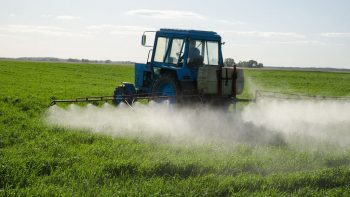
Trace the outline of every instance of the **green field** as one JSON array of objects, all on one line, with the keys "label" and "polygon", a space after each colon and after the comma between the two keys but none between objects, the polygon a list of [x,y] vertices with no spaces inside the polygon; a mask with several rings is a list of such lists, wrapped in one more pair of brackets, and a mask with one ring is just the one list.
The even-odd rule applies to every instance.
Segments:
[{"label": "green field", "polygon": [[[177,146],[158,143],[154,140],[147,140],[135,138],[120,138],[63,128],[45,126],[42,115],[46,112],[51,98],[72,98],[86,96],[111,95],[116,85],[123,81],[133,81],[133,66],[123,66],[109,65],[0,61],[0,196],[24,195],[45,196],[67,195],[110,196],[130,195],[153,196],[175,195],[186,196],[267,195],[316,195],[327,196],[350,195],[350,149],[340,149],[336,147],[329,147],[328,149],[304,150],[289,146],[278,146],[266,145],[254,146],[243,144],[232,146],[217,144],[210,144],[194,146]],[[261,89],[293,93],[330,96],[350,96],[350,73],[256,70],[248,70],[244,73],[249,80],[247,91],[242,96],[249,97],[249,90],[256,86]]]}]

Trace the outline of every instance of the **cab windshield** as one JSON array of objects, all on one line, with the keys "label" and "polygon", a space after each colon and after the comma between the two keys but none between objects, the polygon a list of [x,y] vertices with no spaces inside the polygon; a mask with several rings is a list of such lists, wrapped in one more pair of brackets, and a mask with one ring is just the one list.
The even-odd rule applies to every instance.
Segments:
[{"label": "cab windshield", "polygon": [[155,62],[160,62],[172,64],[176,64],[182,63],[182,59],[184,48],[184,39],[174,38],[171,40],[170,38],[162,37],[158,37],[156,49],[154,59]]}]

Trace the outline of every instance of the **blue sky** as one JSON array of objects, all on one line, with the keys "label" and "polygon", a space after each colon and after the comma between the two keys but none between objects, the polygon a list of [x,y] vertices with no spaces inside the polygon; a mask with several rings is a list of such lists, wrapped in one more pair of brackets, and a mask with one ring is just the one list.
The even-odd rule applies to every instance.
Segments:
[{"label": "blue sky", "polygon": [[211,30],[218,32],[226,43],[223,48],[224,57],[233,57],[236,61],[254,59],[269,66],[305,66],[350,68],[350,11],[350,1],[344,0],[289,0],[248,0],[244,1],[230,0],[203,1],[193,0],[164,1],[159,0],[137,1],[101,0],[97,1],[85,0],[62,0],[58,1],[42,0],[0,0],[0,57],[43,56],[71,58],[126,60],[146,62],[148,48],[141,47],[140,40],[142,32],[146,30],[156,30],[160,28],[173,28]]}]

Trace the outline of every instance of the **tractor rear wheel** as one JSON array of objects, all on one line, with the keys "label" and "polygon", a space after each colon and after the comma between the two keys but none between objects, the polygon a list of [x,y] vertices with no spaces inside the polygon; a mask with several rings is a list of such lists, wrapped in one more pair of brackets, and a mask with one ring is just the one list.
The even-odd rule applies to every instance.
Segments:
[{"label": "tractor rear wheel", "polygon": [[165,75],[165,76],[160,77],[154,84],[152,88],[152,96],[153,100],[157,102],[161,102],[167,100],[169,100],[170,103],[175,103],[179,102],[180,98],[180,88],[178,83],[176,79],[173,77],[169,75]]}]

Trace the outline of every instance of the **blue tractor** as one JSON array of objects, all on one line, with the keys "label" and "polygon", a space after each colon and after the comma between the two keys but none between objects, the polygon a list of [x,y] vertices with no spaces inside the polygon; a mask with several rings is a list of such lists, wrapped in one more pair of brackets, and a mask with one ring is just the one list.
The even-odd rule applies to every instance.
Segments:
[{"label": "blue tractor", "polygon": [[152,47],[148,54],[147,63],[135,63],[135,84],[124,82],[115,89],[113,96],[79,98],[72,100],[53,100],[52,103],[63,102],[83,102],[106,101],[111,100],[117,105],[122,102],[131,106],[136,100],[144,99],[158,101],[168,100],[172,103],[190,103],[197,102],[215,104],[219,105],[239,101],[235,96],[243,91],[244,83],[243,70],[235,67],[225,67],[223,62],[222,51],[222,41],[220,36],[216,32],[208,31],[165,29],[161,29],[155,32],[155,37],[153,46],[148,46],[146,43],[148,31],[143,33],[141,42],[144,47]]},{"label": "blue tractor", "polygon": [[157,101],[168,100],[172,103],[185,103],[198,101],[206,103],[216,103],[214,104],[226,103],[236,99],[236,95],[242,93],[244,85],[243,70],[233,67],[224,67],[222,55],[222,41],[220,36],[215,32],[209,31],[187,30],[161,29],[155,32],[155,37],[153,46],[146,46],[146,31],[142,36],[142,45],[148,47],[154,47],[149,51],[147,63],[135,63],[135,84],[124,82],[121,86],[117,87],[114,93],[114,103],[117,104],[124,102],[131,104],[136,100],[145,98]]}]

